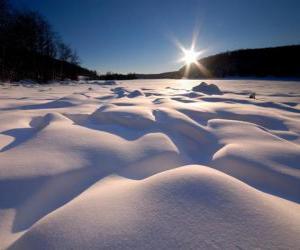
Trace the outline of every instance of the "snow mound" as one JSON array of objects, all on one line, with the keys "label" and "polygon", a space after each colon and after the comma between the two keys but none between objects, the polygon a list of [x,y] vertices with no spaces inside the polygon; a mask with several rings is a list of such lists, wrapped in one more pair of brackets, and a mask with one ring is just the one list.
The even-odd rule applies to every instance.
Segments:
[{"label": "snow mound", "polygon": [[[51,88],[5,85],[0,88],[0,249],[201,249],[262,249],[299,249],[300,155],[300,108],[300,84],[284,82],[213,80],[224,91],[222,96],[189,91],[196,81],[167,80],[142,80],[118,82],[119,86],[99,86],[99,82],[94,84],[69,86],[53,83]],[[248,88],[259,94],[259,99],[254,100],[247,98]]]},{"label": "snow mound", "polygon": [[116,81],[112,80],[107,80],[102,83],[104,85],[115,85],[118,83]]},{"label": "snow mound", "polygon": [[144,96],[143,92],[139,90],[135,90],[133,91],[127,95],[127,97],[132,98],[134,98],[140,96]]},{"label": "snow mound", "polygon": [[[296,201],[300,201],[300,185],[298,169],[299,169],[298,163],[300,160],[300,145],[294,145],[286,140],[282,140],[272,135],[268,131],[247,122],[225,120],[219,119],[214,119],[209,121],[209,126],[213,128],[215,132],[222,136],[225,145],[214,154],[212,164],[218,169],[247,183],[264,190]],[[266,147],[269,150],[261,150]],[[263,141],[258,144],[259,139]],[[244,134],[246,130],[248,134]]]},{"label": "snow mound", "polygon": [[227,175],[207,167],[199,166],[187,166],[164,172],[140,181],[134,181],[116,176],[109,177],[97,183],[78,197],[60,209],[42,219],[36,224],[8,249],[95,249],[99,248],[122,249],[211,249],[217,246],[228,249],[239,248],[243,249],[264,248],[296,249],[299,245],[300,213],[295,204],[270,195],[262,193]]},{"label": "snow mound", "polygon": [[30,121],[30,126],[33,128],[40,130],[51,124],[56,123],[62,122],[69,121],[68,119],[59,113],[49,113],[44,116],[40,117],[37,117],[33,118],[31,122]]},{"label": "snow mound", "polygon": [[223,94],[221,90],[219,89],[217,85],[213,84],[208,84],[204,82],[201,82],[200,84],[192,88],[192,90],[196,92],[200,92],[208,95],[221,95]]},{"label": "snow mound", "polygon": [[106,124],[117,124],[122,125],[128,128],[144,128],[149,126],[153,124],[155,119],[151,112],[146,108],[133,106],[129,106],[119,107],[112,105],[107,105],[109,106],[104,106],[95,111],[91,116],[93,119],[99,123]]},{"label": "snow mound", "polygon": [[127,90],[123,87],[117,87],[110,90],[116,94],[118,98],[121,98],[125,96],[129,91]]},{"label": "snow mound", "polygon": [[137,90],[131,91],[123,87],[117,87],[110,90],[116,94],[118,98],[126,97],[131,98],[139,97],[140,96],[144,96],[144,94],[141,90]]}]

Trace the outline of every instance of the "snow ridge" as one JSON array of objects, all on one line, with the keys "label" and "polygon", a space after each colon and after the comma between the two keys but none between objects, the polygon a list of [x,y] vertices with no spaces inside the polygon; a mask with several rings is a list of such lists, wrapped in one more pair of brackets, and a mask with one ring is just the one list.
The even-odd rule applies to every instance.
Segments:
[{"label": "snow ridge", "polygon": [[[64,86],[54,83],[50,86],[16,87],[1,86],[0,107],[0,249],[7,249],[169,249],[261,248],[268,249],[299,249],[300,219],[300,110],[296,93],[281,93],[281,87],[274,83],[272,92],[263,92],[259,86],[254,91],[259,94],[256,100],[248,99],[242,80],[232,88],[226,81],[214,82],[213,91],[209,83],[193,92],[198,83],[193,81],[154,81],[141,81],[117,82],[115,87],[95,84]],[[257,81],[253,86],[264,84]]]}]

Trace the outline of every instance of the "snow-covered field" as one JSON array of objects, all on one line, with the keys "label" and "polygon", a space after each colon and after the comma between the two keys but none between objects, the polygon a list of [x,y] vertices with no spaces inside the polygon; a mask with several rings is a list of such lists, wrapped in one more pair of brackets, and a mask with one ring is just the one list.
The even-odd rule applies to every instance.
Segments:
[{"label": "snow-covered field", "polygon": [[[172,80],[136,80],[119,82],[115,85],[72,85],[16,86],[0,85],[0,249],[259,249],[300,249],[300,82],[229,80],[206,81],[216,84],[224,94],[218,95],[190,91],[202,81]],[[249,92],[256,92],[256,100],[248,98]]]}]

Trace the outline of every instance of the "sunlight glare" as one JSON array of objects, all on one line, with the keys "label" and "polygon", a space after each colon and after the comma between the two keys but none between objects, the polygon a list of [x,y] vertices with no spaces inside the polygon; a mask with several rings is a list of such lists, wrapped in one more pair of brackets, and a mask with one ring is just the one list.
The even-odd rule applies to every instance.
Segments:
[{"label": "sunlight glare", "polygon": [[192,69],[195,73],[195,69],[199,69],[198,70],[201,74],[202,75],[208,77],[211,75],[204,65],[201,64],[200,59],[200,55],[204,54],[205,50],[196,50],[196,48],[198,32],[194,32],[191,45],[190,48],[186,48],[179,42],[177,38],[174,38],[173,41],[178,48],[180,49],[182,56],[178,61],[179,62],[184,63],[184,65],[183,70],[184,70],[182,78],[187,78]]},{"label": "sunlight glare", "polygon": [[192,48],[188,50],[184,49],[183,48],[183,53],[184,55],[182,59],[187,65],[194,63],[197,63],[199,55],[200,55],[200,52],[198,52],[194,51]]}]

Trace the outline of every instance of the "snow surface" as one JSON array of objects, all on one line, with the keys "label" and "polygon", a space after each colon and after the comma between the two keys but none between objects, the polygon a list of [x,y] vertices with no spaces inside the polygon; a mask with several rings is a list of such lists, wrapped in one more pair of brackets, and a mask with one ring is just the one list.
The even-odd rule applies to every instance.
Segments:
[{"label": "snow surface", "polygon": [[220,89],[219,89],[217,85],[213,84],[208,84],[204,82],[201,82],[200,84],[192,88],[192,91],[206,93],[204,94],[211,95],[222,95],[222,93]]},{"label": "snow surface", "polygon": [[[207,84],[215,84],[222,94],[198,90],[192,91],[201,81],[175,80],[150,80],[118,81],[112,86],[95,81],[90,84],[79,84],[72,82],[65,84],[38,85],[27,81],[13,86],[6,84],[0,85],[0,249],[300,249],[300,82],[233,80],[209,80]],[[256,92],[256,100],[247,98],[251,92]]]}]

